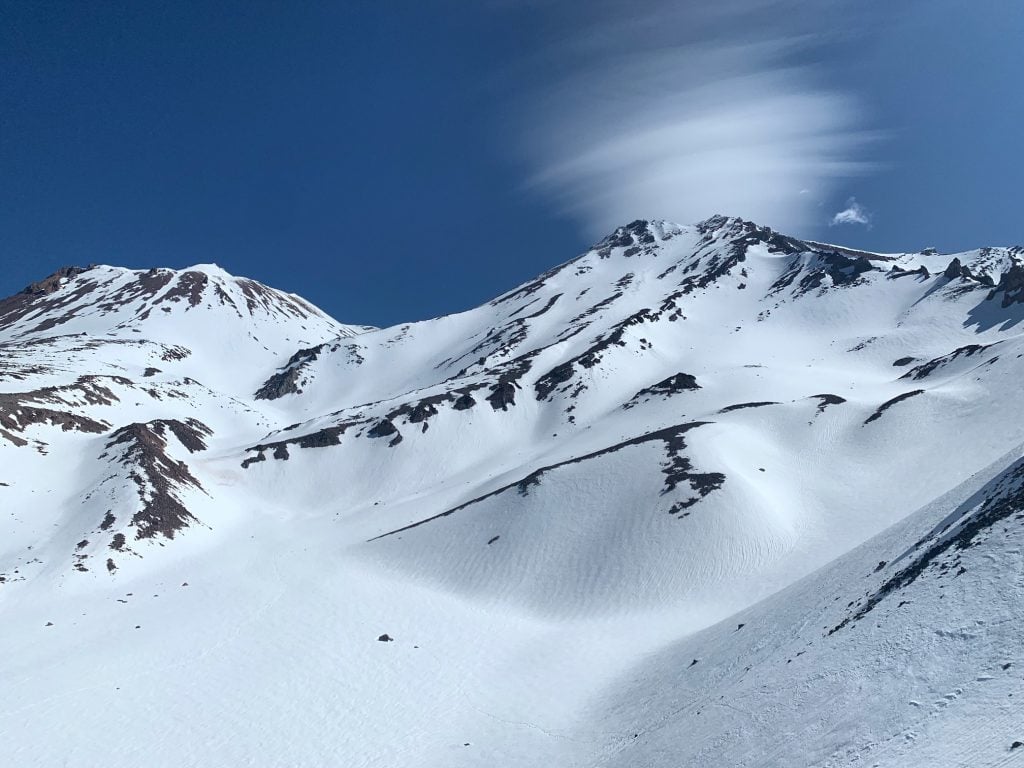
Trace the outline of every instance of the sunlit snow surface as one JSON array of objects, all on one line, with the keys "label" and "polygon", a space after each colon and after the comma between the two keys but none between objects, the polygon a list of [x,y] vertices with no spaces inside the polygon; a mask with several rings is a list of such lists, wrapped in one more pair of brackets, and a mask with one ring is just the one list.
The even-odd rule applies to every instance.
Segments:
[{"label": "sunlit snow surface", "polygon": [[0,303],[0,763],[23,766],[892,766],[1024,765],[1024,619],[1024,422],[1020,417],[1024,252],[1003,248],[951,254],[869,254],[795,240],[740,220],[718,217],[691,227],[635,221],[573,260],[470,312],[384,329],[340,325],[306,302],[205,265],[181,272],[93,267]]}]

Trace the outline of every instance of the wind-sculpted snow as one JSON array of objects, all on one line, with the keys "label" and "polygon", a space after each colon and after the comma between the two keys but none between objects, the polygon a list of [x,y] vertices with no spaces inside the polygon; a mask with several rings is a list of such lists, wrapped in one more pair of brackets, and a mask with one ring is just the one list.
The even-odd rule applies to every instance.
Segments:
[{"label": "wind-sculpted snow", "polygon": [[453,514],[485,500],[515,489],[522,496],[528,495],[531,487],[538,486],[545,475],[564,466],[588,461],[634,446],[653,441],[664,442],[667,455],[667,463],[663,465],[661,470],[666,479],[661,494],[666,495],[684,483],[693,495],[674,503],[668,513],[674,514],[692,505],[725,482],[725,476],[719,473],[692,473],[690,461],[680,453],[686,446],[682,436],[691,429],[702,425],[698,423],[688,423],[645,434],[588,454],[536,469],[517,481],[433,516],[377,536],[373,540],[397,534]]},{"label": "wind-sculpted snow", "polygon": [[810,766],[1014,766],[1020,730],[1019,703],[1024,647],[1019,638],[1022,577],[1019,554],[1024,538],[1019,491],[1019,447],[971,479],[804,580],[714,626],[681,638],[636,662],[603,692],[588,714],[588,722],[618,725],[614,731],[583,727],[572,735],[595,740],[591,764],[610,767],[643,765]]},{"label": "wind-sculpted snow", "polygon": [[1024,527],[1024,458],[993,480],[988,485],[957,508],[938,527],[916,542],[891,564],[881,560],[873,572],[886,572],[888,578],[866,597],[849,604],[850,614],[829,631],[829,635],[864,618],[886,598],[902,592],[918,579],[931,573],[935,581],[958,578],[967,574],[964,550],[980,546],[993,537],[1005,539],[1013,526],[1018,534]]},{"label": "wind-sculpted snow", "polygon": [[[1024,698],[1020,494],[1024,422],[1017,411],[1024,364],[1024,251],[1013,246],[958,253],[878,254],[791,237],[742,219],[717,216],[692,226],[636,219],[564,263],[470,311],[384,329],[340,324],[300,298],[203,264],[186,270],[66,267],[0,302],[0,674],[7,687],[0,712],[0,763],[7,765],[162,765],[644,766],[856,766],[1006,765],[1024,750],[1014,700]],[[190,738],[168,740],[167,722],[189,722]]]}]

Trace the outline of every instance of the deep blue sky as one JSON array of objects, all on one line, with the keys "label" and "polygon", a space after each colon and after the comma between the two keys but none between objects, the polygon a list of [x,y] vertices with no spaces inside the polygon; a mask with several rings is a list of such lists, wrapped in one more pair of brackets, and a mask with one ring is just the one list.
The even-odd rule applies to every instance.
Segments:
[{"label": "deep blue sky", "polygon": [[[614,32],[626,5],[528,0],[304,3],[238,2],[0,2],[0,294],[8,294],[64,264],[107,263],[143,268],[209,262],[307,297],[344,322],[388,324],[466,309],[581,251],[599,231],[626,222],[595,214],[565,214],[565,200],[526,182],[542,169],[528,149],[569,118],[545,113],[535,123],[531,97],[568,71],[595,65],[577,49],[597,31]],[[820,41],[792,54],[815,88],[848,96],[856,105],[861,143],[847,150],[860,165],[855,174],[830,179],[819,195],[820,212],[791,233],[881,250],[952,249],[1024,242],[1022,205],[1024,102],[1019,44],[1024,37],[1024,13],[1016,1],[909,3],[896,15],[862,2],[842,17],[848,36],[794,22],[794,31]],[[870,224],[829,227],[827,221],[853,197],[869,212]],[[638,215],[686,221],[687,210],[638,211]],[[804,3],[811,18],[822,3]],[[614,106],[619,91],[602,94]]]}]

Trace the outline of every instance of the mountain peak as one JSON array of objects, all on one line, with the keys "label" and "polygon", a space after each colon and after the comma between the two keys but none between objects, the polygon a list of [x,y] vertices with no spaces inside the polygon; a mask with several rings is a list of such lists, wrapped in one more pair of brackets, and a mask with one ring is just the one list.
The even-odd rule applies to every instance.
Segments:
[{"label": "mountain peak", "polygon": [[[960,716],[1007,730],[996,739],[970,737],[962,764],[998,764],[1018,719],[992,717],[992,704],[1018,691],[1019,608],[1024,426],[1009,410],[1024,374],[1024,266],[1019,249],[982,249],[962,254],[876,254],[794,238],[737,217],[715,216],[691,226],[639,219],[620,227],[585,253],[480,306],[452,316],[376,330],[339,324],[302,299],[206,264],[183,269],[65,268],[0,304],[0,602],[5,611],[0,677],[16,686],[6,700],[27,732],[25,754],[59,766],[87,733],[98,755],[131,755],[123,738],[160,744],[168,764],[194,763],[194,747],[161,742],[167,718],[186,719],[211,700],[206,720],[241,711],[246,727],[290,736],[265,742],[264,763],[322,764],[324,738],[339,763],[445,765],[738,765],[762,762],[770,743],[773,764],[932,765],[951,758],[941,737]],[[850,730],[848,698],[868,690],[885,717]],[[205,763],[237,764],[235,745],[212,739]],[[288,707],[263,707],[266,691],[287,692]],[[185,663],[153,664],[164,647]],[[950,692],[922,709],[922,691]],[[278,664],[281,648],[295,646],[289,665]],[[125,714],[155,711],[152,724]],[[907,749],[936,749],[907,761]],[[208,682],[218,695],[195,695]]]},{"label": "mountain peak", "polygon": [[141,270],[101,265],[86,267],[65,267],[11,297],[0,301],[0,334],[7,337],[22,337],[45,333],[116,333],[139,328],[144,324],[162,328],[169,316],[215,313],[230,323],[270,324],[281,318],[294,318],[312,322],[332,331],[332,335],[347,335],[352,328],[338,323],[321,310],[301,298],[270,288],[252,279],[233,276],[215,264],[200,264],[184,269],[153,268]]},{"label": "mountain peak", "polygon": [[90,265],[86,267],[68,266],[60,267],[48,276],[30,284],[20,291],[20,294],[33,296],[51,293],[59,289],[63,282],[91,269],[96,265]]},{"label": "mountain peak", "polygon": [[208,275],[212,277],[216,277],[224,279],[234,279],[233,275],[215,263],[203,263],[193,265],[182,270],[186,272],[200,272]]}]

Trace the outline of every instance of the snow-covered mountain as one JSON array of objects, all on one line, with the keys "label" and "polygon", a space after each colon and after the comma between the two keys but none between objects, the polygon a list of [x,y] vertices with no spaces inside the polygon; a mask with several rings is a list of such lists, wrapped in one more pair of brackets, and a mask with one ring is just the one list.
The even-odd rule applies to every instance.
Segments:
[{"label": "snow-covered mountain", "polygon": [[1015,405],[1024,368],[1024,248],[988,248],[961,254],[875,254],[795,239],[740,219],[716,217],[692,226],[637,220],[566,263],[469,312],[383,329],[339,324],[309,303],[211,266],[142,272],[109,267],[67,268],[0,303],[0,676],[0,765],[689,766],[1024,765],[1024,559],[1024,424]]}]

